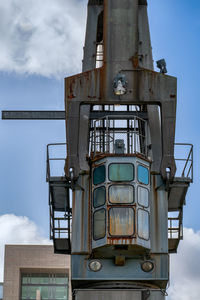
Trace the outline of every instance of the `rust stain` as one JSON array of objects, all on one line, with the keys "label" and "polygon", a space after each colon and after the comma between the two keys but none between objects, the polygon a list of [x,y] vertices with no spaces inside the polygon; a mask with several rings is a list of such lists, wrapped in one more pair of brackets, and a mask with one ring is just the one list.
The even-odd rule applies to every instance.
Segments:
[{"label": "rust stain", "polygon": [[133,64],[133,68],[136,69],[139,67],[139,63],[138,54],[136,53],[131,59]]},{"label": "rust stain", "polygon": [[114,237],[108,237],[107,239],[107,243],[110,245],[129,245],[133,244],[134,237],[130,238],[131,237],[124,238],[126,237],[121,238],[123,237],[118,237],[112,238]]}]

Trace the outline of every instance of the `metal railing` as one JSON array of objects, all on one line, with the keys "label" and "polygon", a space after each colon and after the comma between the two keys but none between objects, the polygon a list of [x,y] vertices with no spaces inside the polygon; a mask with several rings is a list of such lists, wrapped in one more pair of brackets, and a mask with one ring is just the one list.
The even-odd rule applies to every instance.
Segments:
[{"label": "metal railing", "polygon": [[136,116],[128,119],[125,115],[120,117],[112,115],[113,116],[107,116],[103,118],[94,121],[91,127],[90,138],[90,155],[93,156],[103,153],[115,154],[116,146],[115,144],[117,140],[123,141],[124,145],[124,154],[134,154],[138,153],[146,157],[147,155],[147,138],[146,134],[147,130],[147,122],[144,120]]},{"label": "metal railing", "polygon": [[168,238],[171,239],[177,239],[179,240],[183,238],[183,233],[182,220],[179,219],[181,218],[175,217],[169,217],[168,220]]},{"label": "metal railing", "polygon": [[70,229],[72,216],[71,213],[65,213],[63,217],[63,213],[55,212],[50,204],[50,239],[54,240],[55,239],[59,239],[63,238],[68,239],[70,238]]},{"label": "metal railing", "polygon": [[182,143],[175,143],[175,159],[177,170],[175,176],[177,177],[181,177],[185,178],[190,179],[191,182],[193,182],[193,146],[192,144]]},{"label": "metal railing", "polygon": [[[53,143],[47,145],[46,162],[46,181],[49,182],[51,176],[60,176],[60,174],[64,173],[64,168],[65,162],[67,155],[67,144],[65,143]],[[62,157],[59,157],[60,153],[60,151],[56,151],[56,150],[60,150],[60,147],[64,148],[64,152],[62,155]],[[52,154],[50,154],[50,149],[53,148]],[[54,164],[56,161],[56,165]],[[64,174],[63,175],[64,177]]]}]

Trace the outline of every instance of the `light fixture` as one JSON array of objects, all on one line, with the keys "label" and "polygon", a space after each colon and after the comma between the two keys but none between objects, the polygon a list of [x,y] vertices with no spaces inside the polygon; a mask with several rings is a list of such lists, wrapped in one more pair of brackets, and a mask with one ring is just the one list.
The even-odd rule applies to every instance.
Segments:
[{"label": "light fixture", "polygon": [[141,265],[142,270],[145,272],[151,272],[154,268],[154,263],[151,261],[144,261]]},{"label": "light fixture", "polygon": [[161,60],[156,61],[157,65],[157,69],[158,67],[160,69],[160,73],[164,74],[167,73],[166,63],[165,59],[161,59]]},{"label": "light fixture", "polygon": [[95,272],[100,271],[101,267],[102,269],[102,265],[99,261],[95,260],[93,260],[89,262],[89,267],[91,271]]},{"label": "light fixture", "polygon": [[126,78],[124,74],[119,73],[115,78],[114,81],[113,85],[114,89],[114,90],[115,95],[119,95],[117,96],[124,95],[127,91],[127,83]]}]

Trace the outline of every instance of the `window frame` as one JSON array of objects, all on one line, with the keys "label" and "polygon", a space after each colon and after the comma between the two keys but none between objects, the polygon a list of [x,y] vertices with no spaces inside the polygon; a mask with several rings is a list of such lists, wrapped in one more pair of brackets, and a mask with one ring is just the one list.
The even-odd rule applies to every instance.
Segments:
[{"label": "window frame", "polygon": [[[147,241],[149,241],[150,237],[150,215],[149,211],[146,210],[141,208],[138,208],[137,211],[137,234],[140,239]],[[139,229],[138,222],[138,211],[140,210],[146,212],[148,215],[148,222],[149,228],[148,235],[148,239],[146,239],[142,237],[139,235],[139,232],[138,227]]]},{"label": "window frame", "polygon": [[[121,206],[117,205],[116,207],[116,205],[111,207],[110,208],[108,211],[108,232],[110,237],[113,238],[122,238],[120,239],[126,238],[130,238],[135,237],[136,231],[136,221],[135,223],[136,218],[135,211],[136,211],[135,207],[129,205],[125,206]],[[112,235],[110,232],[110,210],[115,208],[121,208],[119,209],[125,208],[127,209],[128,208],[133,210],[133,234],[131,235]]]},{"label": "window frame", "polygon": [[[135,186],[132,184],[127,184],[121,185],[123,184],[117,184],[115,183],[108,186],[108,203],[112,205],[131,205],[135,204]],[[110,199],[110,188],[113,186],[131,186],[133,189],[133,201],[131,202],[111,202]]]},{"label": "window frame", "polygon": [[[107,215],[106,217],[106,210],[103,206],[102,208],[98,209],[94,211],[93,210],[92,221],[92,232],[93,230],[92,235],[92,237],[94,241],[97,241],[105,238],[106,236],[107,231],[106,224],[107,224],[106,219]],[[95,224],[94,220],[94,217],[95,213],[99,212],[99,211],[103,210],[104,210],[105,214],[105,233],[103,237],[97,238],[94,237],[94,222]]]},{"label": "window frame", "polygon": [[[145,187],[141,185],[137,185],[137,204],[139,205],[139,209],[140,207],[149,208],[150,205],[149,200],[149,190],[145,185]],[[142,188],[147,190],[148,192],[148,206],[141,205],[139,202],[139,194],[138,196],[139,192],[139,188]]]},{"label": "window frame", "polygon": [[[93,200],[92,198],[93,202],[92,200],[93,208],[94,209],[98,209],[100,207],[105,205],[106,203],[106,187],[104,184],[103,186],[95,187],[93,190],[93,194],[92,192]],[[105,193],[105,199],[104,203],[98,206],[94,206],[94,192],[98,189],[100,189],[103,188]]]},{"label": "window frame", "polygon": [[[41,288],[43,287],[47,287],[48,289],[48,297],[49,297],[49,293],[56,292],[56,288],[58,287],[62,287],[66,289],[67,294],[66,295],[66,299],[68,300],[69,298],[69,277],[67,273],[52,273],[46,272],[48,273],[42,272],[21,272],[20,277],[20,283],[21,281],[20,288],[20,299],[23,300],[28,300],[32,298],[29,297],[31,292],[31,287]],[[33,278],[38,278],[48,278],[48,283],[32,283],[31,280]],[[66,278],[66,283],[56,283],[56,278]],[[26,294],[26,298],[22,298],[22,295],[23,287],[27,289]],[[23,278],[27,278],[27,282],[23,284]],[[56,298],[56,294],[54,298],[55,300]],[[47,298],[51,300],[52,298]]]},{"label": "window frame", "polygon": [[[98,185],[105,183],[106,179],[106,165],[104,164],[100,164],[102,165],[95,166],[93,169],[92,175],[92,179],[93,185],[97,186]],[[104,181],[98,183],[94,183],[94,174],[96,169],[101,167],[104,167],[105,172],[104,175]]]},{"label": "window frame", "polygon": [[[116,162],[112,162],[108,164],[108,180],[111,182],[130,182],[134,181],[135,177],[135,165],[133,163],[129,162],[122,162],[120,163]],[[110,179],[110,166],[115,164],[120,165],[132,165],[133,169],[133,178],[130,180],[121,180],[115,181]]]},{"label": "window frame", "polygon": [[[138,164],[137,165],[137,182],[141,184],[145,184],[143,185],[148,186],[150,182],[150,176],[149,171],[150,173],[149,167],[140,163]],[[141,182],[139,179],[138,174],[139,173],[138,170],[139,166],[143,167],[143,168],[147,169],[148,173],[148,183]]]}]

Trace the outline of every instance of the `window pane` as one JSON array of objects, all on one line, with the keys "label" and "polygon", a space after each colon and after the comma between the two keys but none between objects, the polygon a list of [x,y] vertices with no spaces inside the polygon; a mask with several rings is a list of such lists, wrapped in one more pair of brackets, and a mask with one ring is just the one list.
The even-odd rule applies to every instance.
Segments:
[{"label": "window pane", "polygon": [[94,208],[96,208],[105,204],[106,198],[106,192],[105,187],[100,187],[96,189],[95,188],[93,195],[93,204]]},{"label": "window pane", "polygon": [[149,198],[149,193],[148,189],[144,188],[140,186],[138,186],[138,204],[142,206],[147,207],[149,206],[149,201],[148,196]]},{"label": "window pane", "polygon": [[67,284],[68,282],[68,278],[66,277],[57,277],[55,280],[56,284]]},{"label": "window pane", "polygon": [[117,236],[130,236],[134,234],[134,210],[131,208],[118,207],[114,207],[109,210],[109,229],[110,235]]},{"label": "window pane", "polygon": [[139,209],[138,212],[138,236],[143,239],[148,240],[149,238],[149,213],[147,211]]},{"label": "window pane", "polygon": [[40,290],[41,296],[41,298],[45,300],[54,299],[59,300],[63,300],[68,298],[68,278],[66,274],[63,274],[60,273],[56,274],[26,274],[22,275],[22,280],[21,299],[24,300],[36,299],[36,294],[37,290]]},{"label": "window pane", "polygon": [[138,168],[138,180],[140,183],[147,184],[149,183],[149,173],[148,168],[145,167],[141,165],[139,165]]},{"label": "window pane", "polygon": [[109,165],[109,179],[112,181],[132,181],[134,178],[134,168],[132,164],[124,163],[119,163],[121,164],[115,163]]},{"label": "window pane", "polygon": [[28,293],[30,297],[30,299],[34,299],[35,300],[36,298],[36,291],[41,289],[37,286],[30,286],[29,289],[29,293]]},{"label": "window pane", "polygon": [[134,201],[134,187],[130,185],[111,185],[109,189],[109,201],[112,203],[133,203]]},{"label": "window pane", "polygon": [[23,277],[22,280],[23,285],[24,284],[28,283],[28,278],[27,277]]},{"label": "window pane", "polygon": [[100,184],[104,182],[105,180],[105,166],[103,165],[101,166],[100,166],[94,169],[93,176],[93,182],[96,186],[96,184]]},{"label": "window pane", "polygon": [[63,299],[67,299],[67,288],[63,286],[59,286],[61,287],[56,287],[56,297],[55,298],[60,300]]},{"label": "window pane", "polygon": [[28,287],[24,286],[22,288],[22,299],[27,299],[27,288]]},{"label": "window pane", "polygon": [[94,240],[100,239],[105,237],[106,221],[106,216],[105,209],[101,209],[101,210],[96,211],[93,216],[93,234]]}]

